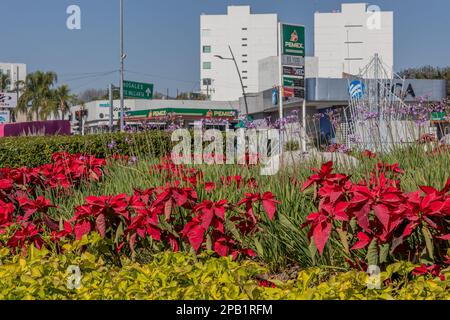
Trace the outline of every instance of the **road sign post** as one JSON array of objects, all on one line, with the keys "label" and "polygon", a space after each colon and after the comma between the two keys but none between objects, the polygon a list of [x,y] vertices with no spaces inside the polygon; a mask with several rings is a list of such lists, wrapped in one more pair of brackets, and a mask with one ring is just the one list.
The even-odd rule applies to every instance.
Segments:
[{"label": "road sign post", "polygon": [[124,89],[124,95],[126,98],[137,99],[153,99],[154,85],[152,84],[144,83],[129,81],[124,81],[123,85]]},{"label": "road sign post", "polygon": [[[285,98],[294,98],[303,99],[302,113],[303,121],[303,132],[302,151],[306,151],[305,141],[306,137],[305,118],[306,114],[305,95],[305,27],[300,25],[294,25],[279,23],[279,106],[280,122],[283,123],[283,106]],[[281,154],[283,151],[283,133],[282,136],[280,150]]]}]

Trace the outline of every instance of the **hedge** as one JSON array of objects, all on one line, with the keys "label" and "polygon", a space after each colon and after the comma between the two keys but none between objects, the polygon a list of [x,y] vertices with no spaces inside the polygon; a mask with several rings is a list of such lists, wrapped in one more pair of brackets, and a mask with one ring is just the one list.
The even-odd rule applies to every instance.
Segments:
[{"label": "hedge", "polygon": [[24,137],[16,137],[0,138],[0,168],[9,167],[14,168],[26,166],[29,167],[35,167],[49,162],[52,156],[55,152],[66,151],[72,154],[79,153],[87,153],[92,154],[98,157],[105,157],[114,153],[118,153],[131,156],[135,155],[140,156],[158,157],[167,154],[171,149],[170,134],[160,131],[150,131],[143,133],[125,133],[103,134],[80,136],[46,136]]}]

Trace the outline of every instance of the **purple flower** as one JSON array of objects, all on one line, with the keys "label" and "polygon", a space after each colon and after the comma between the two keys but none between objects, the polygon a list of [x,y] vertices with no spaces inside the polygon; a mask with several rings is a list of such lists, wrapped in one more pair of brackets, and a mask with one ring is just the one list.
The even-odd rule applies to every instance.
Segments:
[{"label": "purple flower", "polygon": [[108,148],[111,150],[114,149],[117,145],[116,141],[114,140],[113,140],[108,144]]}]

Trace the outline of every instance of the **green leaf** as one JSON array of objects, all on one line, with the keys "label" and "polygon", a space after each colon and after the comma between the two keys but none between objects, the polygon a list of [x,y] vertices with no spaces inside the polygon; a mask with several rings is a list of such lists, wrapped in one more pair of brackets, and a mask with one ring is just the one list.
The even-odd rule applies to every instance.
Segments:
[{"label": "green leaf", "polygon": [[348,236],[347,232],[340,228],[338,228],[337,231],[339,235],[341,241],[344,247],[345,251],[349,256],[350,254],[350,253],[348,241]]},{"label": "green leaf", "polygon": [[259,240],[260,239],[255,238],[254,241],[254,243],[258,256],[262,257],[264,253],[263,247],[262,246]]},{"label": "green leaf", "polygon": [[388,261],[387,260],[389,253],[390,246],[387,242],[386,244],[381,245],[380,250],[380,263],[384,263]]},{"label": "green leaf", "polygon": [[423,226],[422,231],[425,241],[428,255],[433,261],[434,259],[434,249],[432,237],[431,233],[427,227],[425,226]]},{"label": "green leaf", "polygon": [[366,258],[369,265],[378,265],[379,256],[378,251],[378,244],[376,239],[373,239],[368,248],[367,254]]},{"label": "green leaf", "polygon": [[119,225],[117,228],[115,236],[115,244],[118,244],[120,241],[120,237],[123,236],[124,232],[123,228],[123,224],[121,221]]}]

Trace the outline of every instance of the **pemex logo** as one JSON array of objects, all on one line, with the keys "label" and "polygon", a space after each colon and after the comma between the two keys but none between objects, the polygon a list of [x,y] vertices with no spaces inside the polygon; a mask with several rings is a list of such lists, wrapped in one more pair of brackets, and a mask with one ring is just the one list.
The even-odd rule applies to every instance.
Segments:
[{"label": "pemex logo", "polygon": [[291,35],[290,40],[292,42],[298,42],[299,38],[296,30],[294,30]]}]

